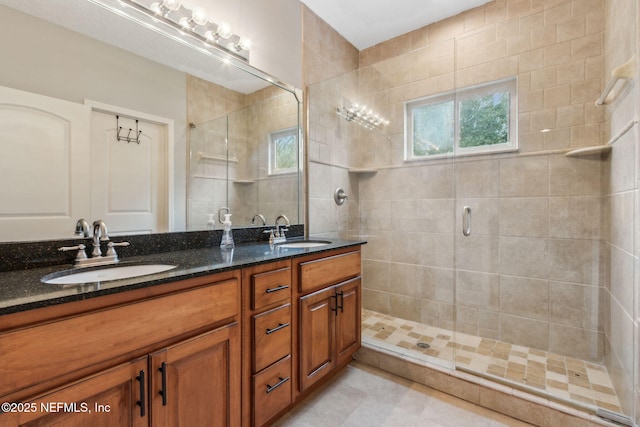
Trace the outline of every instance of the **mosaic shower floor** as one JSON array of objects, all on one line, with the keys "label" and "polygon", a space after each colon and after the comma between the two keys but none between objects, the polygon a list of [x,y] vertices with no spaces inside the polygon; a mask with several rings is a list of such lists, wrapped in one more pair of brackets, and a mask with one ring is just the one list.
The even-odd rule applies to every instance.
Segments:
[{"label": "mosaic shower floor", "polygon": [[612,385],[608,372],[604,366],[565,356],[485,338],[463,334],[458,332],[454,335],[451,331],[393,317],[372,311],[362,309],[362,341],[372,340],[386,347],[400,347],[404,353],[420,359],[436,358],[452,364],[455,350],[455,366],[474,372],[520,385],[568,401],[599,407],[618,413],[622,413],[618,398]]}]

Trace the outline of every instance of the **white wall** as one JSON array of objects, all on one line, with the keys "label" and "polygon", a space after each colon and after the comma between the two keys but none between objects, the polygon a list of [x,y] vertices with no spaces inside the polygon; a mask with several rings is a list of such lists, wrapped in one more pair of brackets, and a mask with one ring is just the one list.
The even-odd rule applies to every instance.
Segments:
[{"label": "white wall", "polygon": [[80,103],[87,99],[167,118],[173,118],[175,126],[175,179],[174,183],[175,193],[174,215],[178,229],[185,229],[185,218],[187,133],[186,128],[186,74],[158,64],[6,7],[0,5],[0,49],[3,59],[0,69],[0,85]]}]

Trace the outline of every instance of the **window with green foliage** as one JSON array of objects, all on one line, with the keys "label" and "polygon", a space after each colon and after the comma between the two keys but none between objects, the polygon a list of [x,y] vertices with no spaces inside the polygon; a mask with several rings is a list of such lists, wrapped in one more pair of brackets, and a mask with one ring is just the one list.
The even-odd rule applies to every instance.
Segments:
[{"label": "window with green foliage", "polygon": [[269,155],[270,161],[270,167],[269,174],[275,174],[288,173],[297,171],[298,161],[298,128],[292,128],[270,133]]},{"label": "window with green foliage", "polygon": [[517,150],[517,82],[515,78],[467,88],[412,101],[405,103],[405,160],[411,160],[450,155],[464,155],[468,154]]}]

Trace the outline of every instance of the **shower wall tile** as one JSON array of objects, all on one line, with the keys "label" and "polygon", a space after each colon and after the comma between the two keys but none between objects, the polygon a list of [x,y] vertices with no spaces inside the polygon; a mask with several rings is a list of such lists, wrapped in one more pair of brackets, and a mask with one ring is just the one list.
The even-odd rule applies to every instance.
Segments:
[{"label": "shower wall tile", "polygon": [[419,202],[419,216],[416,228],[421,229],[429,233],[446,233],[451,234],[454,230],[454,199],[424,199]]},{"label": "shower wall tile", "polygon": [[571,354],[576,358],[584,360],[598,360],[602,352],[602,346],[603,338],[601,333],[596,331],[551,323],[549,327],[549,348],[551,352],[562,354]]},{"label": "shower wall tile", "polygon": [[492,273],[498,272],[499,250],[499,240],[497,236],[472,234],[469,236],[456,235],[456,267],[459,269],[483,272]]},{"label": "shower wall tile", "polygon": [[499,272],[503,274],[535,278],[548,278],[548,246],[547,239],[541,238],[517,237],[499,237],[499,243],[500,247],[499,254]]},{"label": "shower wall tile", "polygon": [[526,278],[521,277],[500,275],[500,312],[529,318],[533,319],[546,321],[549,316],[549,288],[547,280]]},{"label": "shower wall tile", "polygon": [[554,222],[549,221],[549,214],[554,211],[549,208],[549,199],[545,197],[523,197],[515,198],[501,198],[499,204],[499,235],[504,236],[537,237],[547,237],[549,233],[549,224]]},{"label": "shower wall tile", "polygon": [[392,293],[404,295],[417,298],[422,298],[425,294],[425,290],[423,284],[423,269],[421,266],[413,264],[404,264],[390,263],[389,268],[389,274],[390,278],[389,291]]},{"label": "shower wall tile", "polygon": [[550,225],[549,236],[555,238],[590,239],[600,239],[600,228],[601,224],[600,217],[603,200],[601,196],[592,196],[588,197],[553,197],[549,198],[549,223]]},{"label": "shower wall tile", "polygon": [[600,174],[601,160],[588,157],[582,158],[572,158],[561,156],[550,156],[549,161],[549,194],[552,196],[597,196],[601,195]]},{"label": "shower wall tile", "polygon": [[633,222],[635,210],[634,209],[634,192],[612,193],[611,200],[611,213],[610,238],[613,245],[617,246],[626,251],[632,253],[633,251],[633,233],[630,227]]},{"label": "shower wall tile", "polygon": [[422,283],[423,291],[423,297],[427,300],[431,300],[453,304],[453,295],[454,273],[452,269],[448,268],[423,267]]},{"label": "shower wall tile", "polygon": [[[425,266],[448,268],[453,268],[454,260],[454,245],[453,236],[449,234],[423,233],[420,235],[423,240],[418,242],[421,248],[419,255],[420,257],[419,263]],[[403,246],[406,242],[396,239],[395,242]],[[393,251],[397,250],[395,245]]]},{"label": "shower wall tile", "polygon": [[421,311],[422,313],[422,300],[419,298],[396,294],[391,293],[389,296],[389,314],[392,316],[400,317],[413,321],[420,322],[422,318]]},{"label": "shower wall tile", "polygon": [[500,197],[520,197],[547,196],[549,189],[549,163],[548,156],[534,156],[530,157],[501,159],[500,164]]},{"label": "shower wall tile", "polygon": [[391,263],[364,259],[362,262],[362,266],[363,288],[371,290],[386,291],[390,291],[390,264]]},{"label": "shower wall tile", "polygon": [[587,284],[594,285],[598,282],[598,273],[597,269],[599,264],[598,250],[600,245],[598,241],[592,240],[554,239],[549,239],[548,245],[549,249],[549,273],[548,277],[552,280]]},{"label": "shower wall tile", "polygon": [[600,290],[597,286],[591,286],[565,282],[549,281],[549,321],[553,323],[591,330],[602,329],[601,323]]},{"label": "shower wall tile", "polygon": [[547,322],[530,319],[522,317],[505,314],[500,314],[500,322],[501,340],[519,345],[529,346],[535,348],[548,348],[549,336]]},{"label": "shower wall tile", "polygon": [[458,270],[457,274],[456,289],[456,303],[466,306],[470,306],[486,310],[499,311],[501,298],[500,295],[500,276],[496,274],[492,274],[470,271]]},{"label": "shower wall tile", "polygon": [[499,195],[499,160],[483,160],[481,161],[475,161],[463,162],[455,168],[456,195],[458,197],[495,197]]},{"label": "shower wall tile", "polygon": [[429,166],[420,167],[421,174],[419,179],[421,184],[419,193],[421,199],[440,198],[454,198],[454,183],[453,174],[454,168],[452,163],[446,163]]},{"label": "shower wall tile", "polygon": [[610,291],[612,296],[623,308],[631,317],[634,312],[633,288],[630,284],[634,283],[634,264],[635,260],[633,255],[623,250],[616,246],[611,246],[611,262]]}]

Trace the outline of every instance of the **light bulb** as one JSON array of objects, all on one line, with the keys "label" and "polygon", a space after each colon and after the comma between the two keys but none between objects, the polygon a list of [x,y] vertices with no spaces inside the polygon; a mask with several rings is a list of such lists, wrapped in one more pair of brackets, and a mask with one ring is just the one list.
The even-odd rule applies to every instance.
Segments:
[{"label": "light bulb", "polygon": [[190,19],[186,17],[182,17],[181,19],[180,17],[179,24],[185,29],[192,29],[193,27],[192,22]]},{"label": "light bulb", "polygon": [[230,37],[231,37],[232,33],[230,27],[228,23],[223,22],[219,24],[216,32],[219,37],[226,39]]},{"label": "light bulb", "polygon": [[168,9],[171,11],[177,11],[179,8],[180,10],[181,5],[180,1],[176,0],[163,0],[163,5]]},{"label": "light bulb", "polygon": [[240,39],[236,45],[235,46],[236,51],[249,50],[251,46],[251,39],[241,38]]},{"label": "light bulb", "polygon": [[207,23],[208,19],[206,12],[201,8],[194,8],[192,12],[192,18],[191,18],[193,22],[198,25],[204,25]]}]

